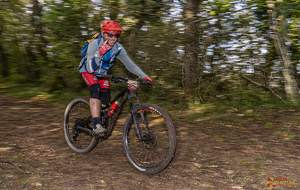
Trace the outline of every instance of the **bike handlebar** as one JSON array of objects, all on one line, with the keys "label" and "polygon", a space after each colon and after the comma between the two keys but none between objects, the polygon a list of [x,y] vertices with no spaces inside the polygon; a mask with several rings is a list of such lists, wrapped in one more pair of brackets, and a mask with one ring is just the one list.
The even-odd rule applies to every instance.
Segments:
[{"label": "bike handlebar", "polygon": [[129,80],[133,80],[138,82],[142,84],[151,85],[148,80],[140,79],[137,80],[133,79],[126,78],[110,75],[98,75],[98,77],[108,78],[112,79],[112,82],[117,83],[127,83]]}]

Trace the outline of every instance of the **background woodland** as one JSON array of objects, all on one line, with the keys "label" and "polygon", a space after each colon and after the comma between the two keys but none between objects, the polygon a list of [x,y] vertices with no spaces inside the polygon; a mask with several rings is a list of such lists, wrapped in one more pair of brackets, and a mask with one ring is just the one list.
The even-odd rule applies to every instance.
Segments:
[{"label": "background woodland", "polygon": [[[16,94],[46,98],[76,96],[81,93],[86,94],[88,91],[78,72],[78,65],[82,58],[80,51],[84,43],[100,30],[100,24],[109,19],[118,21],[125,30],[118,41],[123,44],[133,60],[150,76],[154,78],[155,83],[152,88],[148,88],[146,93],[149,99],[154,98],[174,103],[189,102],[228,101],[249,102],[249,106],[256,102],[272,102],[289,103],[295,105],[299,103],[300,41],[300,1],[294,0],[240,0],[236,1],[232,0],[160,0],[156,1],[148,0],[34,0],[1,0],[0,13],[0,88],[2,92],[14,90]],[[134,78],[118,60],[109,74],[120,76],[128,76]]]}]

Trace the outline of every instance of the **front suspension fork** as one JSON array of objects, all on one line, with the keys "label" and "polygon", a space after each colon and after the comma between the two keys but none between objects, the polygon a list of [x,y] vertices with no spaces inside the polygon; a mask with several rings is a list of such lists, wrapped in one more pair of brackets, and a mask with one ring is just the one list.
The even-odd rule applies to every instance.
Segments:
[{"label": "front suspension fork", "polygon": [[[134,98],[138,101],[138,105],[141,105],[142,104],[139,98],[139,97],[135,96],[137,95],[133,93],[130,93],[128,100],[129,100],[129,104],[131,109],[131,113],[134,124],[137,131],[138,136],[140,140],[144,141],[144,136],[140,127],[140,125],[137,119],[137,113],[135,113],[136,109],[135,109],[136,107],[133,102],[132,99],[133,98]],[[144,118],[144,114],[141,114],[142,120],[142,122],[146,125],[146,129],[148,132],[148,124],[145,117]]]}]

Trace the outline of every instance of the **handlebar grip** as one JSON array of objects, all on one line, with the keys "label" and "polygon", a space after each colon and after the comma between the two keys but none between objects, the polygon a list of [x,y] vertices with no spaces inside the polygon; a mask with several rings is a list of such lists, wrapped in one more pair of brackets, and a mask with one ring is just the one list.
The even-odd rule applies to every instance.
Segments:
[{"label": "handlebar grip", "polygon": [[143,79],[141,83],[147,85],[152,85],[152,84],[149,80],[145,80]]}]

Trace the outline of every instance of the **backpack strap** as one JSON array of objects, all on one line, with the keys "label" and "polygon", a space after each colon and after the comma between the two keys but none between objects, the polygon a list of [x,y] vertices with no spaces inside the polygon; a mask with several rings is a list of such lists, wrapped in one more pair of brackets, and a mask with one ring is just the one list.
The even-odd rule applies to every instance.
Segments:
[{"label": "backpack strap", "polygon": [[93,39],[87,40],[88,43],[92,43],[90,42],[96,38],[99,38],[99,34],[102,38],[102,34],[101,36],[100,32],[96,33],[92,38]]},{"label": "backpack strap", "polygon": [[79,65],[79,70],[84,66],[86,65],[87,57],[87,55],[83,57]]},{"label": "backpack strap", "polygon": [[98,49],[100,48],[99,45],[102,38],[102,34],[99,32],[95,34],[92,38],[92,39],[86,41],[85,45],[84,46],[81,51],[81,54],[84,56],[81,61],[79,65],[79,70],[84,66],[85,66],[87,58],[87,52],[88,46],[94,39],[98,39],[97,47]]},{"label": "backpack strap", "polygon": [[[122,49],[118,44],[117,42],[116,44],[117,50],[113,53],[111,58],[111,62],[106,62],[108,61],[103,60],[103,57],[100,62],[102,64],[101,62],[104,62],[108,64],[113,64],[115,60],[115,57],[119,55],[119,54]],[[87,57],[87,55],[85,55],[82,59],[79,65],[79,70],[84,66],[86,65]],[[98,38],[97,48],[99,49],[99,45],[102,37],[101,35],[101,38]],[[100,68],[103,69],[105,68],[101,68],[101,65],[100,64]]]},{"label": "backpack strap", "polygon": [[98,38],[97,48],[99,51],[100,47],[100,41],[101,43],[102,35],[101,38]]},{"label": "backpack strap", "polygon": [[115,58],[119,55],[122,49],[123,48],[119,46],[117,42],[116,44],[117,50],[115,51],[114,52],[111,57],[110,62],[114,62]]}]

